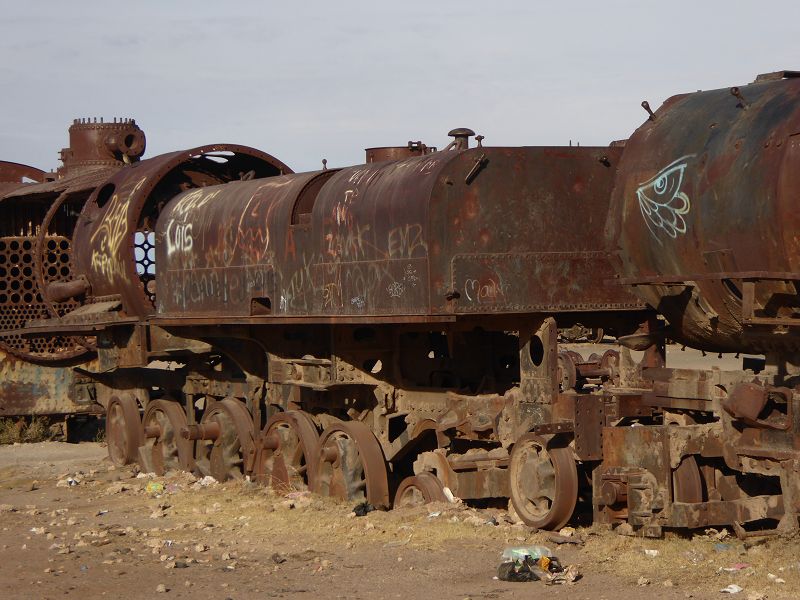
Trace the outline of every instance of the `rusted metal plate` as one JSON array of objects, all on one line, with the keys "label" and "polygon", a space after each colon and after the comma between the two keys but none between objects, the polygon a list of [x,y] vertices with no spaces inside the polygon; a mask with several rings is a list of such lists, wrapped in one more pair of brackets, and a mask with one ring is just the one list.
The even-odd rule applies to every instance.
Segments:
[{"label": "rusted metal plate", "polygon": [[74,193],[86,190],[92,190],[106,182],[111,176],[119,170],[119,166],[114,167],[102,166],[83,171],[70,173],[59,179],[38,184],[30,184],[19,188],[7,194],[2,200],[47,194],[57,194],[63,192]]},{"label": "rusted metal plate", "polygon": [[455,157],[455,153],[441,152],[424,156],[386,163],[375,163],[343,169],[324,186],[318,197],[313,216],[314,234],[312,244],[317,264],[313,274],[321,314],[352,315],[383,314],[409,315],[429,313],[428,278],[429,215],[428,208],[433,188],[444,165]]},{"label": "rusted metal plate", "polygon": [[[231,183],[192,190],[176,196],[162,212],[156,237],[157,263],[161,266],[157,293],[159,313],[185,316],[223,313],[237,317],[272,313],[281,307],[277,291],[281,281],[276,281],[284,271],[276,262],[276,254],[291,264],[291,257],[286,255],[286,235],[296,202],[307,185],[325,172],[315,172]],[[284,295],[284,306],[289,302]]]},{"label": "rusted metal plate", "polygon": [[[89,386],[85,378],[76,374],[71,368],[38,365],[17,358],[0,350],[0,416],[29,415],[48,415],[98,412],[98,407],[93,401]],[[96,362],[85,363],[90,368],[96,368]]]},{"label": "rusted metal plate", "polygon": [[238,179],[259,178],[292,172],[287,166],[270,155],[248,147],[220,144],[166,154],[136,163],[117,172],[105,185],[94,192],[84,207],[74,233],[76,252],[76,273],[87,276],[95,296],[121,294],[126,312],[142,315],[154,312],[155,292],[155,228],[157,219],[163,206],[183,190],[217,184]]},{"label": "rusted metal plate", "polygon": [[0,183],[19,183],[32,182],[40,182],[44,181],[45,174],[42,170],[35,167],[14,162],[0,160]]},{"label": "rusted metal plate", "polygon": [[433,309],[458,313],[539,312],[613,309],[634,310],[644,306],[630,292],[617,285],[604,285],[604,279],[614,272],[603,245],[603,229],[616,166],[621,154],[621,148],[525,148],[476,148],[456,154],[439,175],[430,203],[431,304]]},{"label": "rusted metal plate", "polygon": [[[795,78],[759,82],[736,89],[721,89],[672,97],[632,135],[624,150],[608,220],[611,252],[619,252],[621,278],[654,282],[636,287],[637,293],[664,314],[671,324],[670,338],[713,351],[763,352],[763,336],[750,336],[742,320],[742,273],[796,273],[800,264],[800,217],[796,208],[796,193],[800,180],[796,166],[800,157],[800,82]],[[797,287],[793,282],[773,281],[760,283],[755,303],[758,317],[785,317],[796,312]],[[800,336],[794,330],[782,338],[783,347],[800,347]],[[686,283],[686,287],[659,285],[659,280]],[[729,276],[705,277],[716,273]]]}]

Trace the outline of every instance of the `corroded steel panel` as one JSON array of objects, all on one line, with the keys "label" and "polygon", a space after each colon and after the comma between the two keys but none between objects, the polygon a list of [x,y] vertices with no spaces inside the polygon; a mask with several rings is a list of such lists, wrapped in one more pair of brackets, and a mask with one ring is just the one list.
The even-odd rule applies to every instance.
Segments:
[{"label": "corroded steel panel", "polygon": [[[686,94],[671,98],[628,140],[622,159],[608,219],[610,250],[620,256],[620,276],[631,282],[645,282],[635,290],[669,319],[672,338],[704,348],[725,351],[764,351],[762,344],[747,337],[743,323],[742,290],[745,274],[769,280],[756,287],[755,309],[758,316],[790,316],[797,304],[797,290],[791,275],[800,269],[800,217],[796,205],[800,149],[800,78],[758,82],[744,87]],[[782,340],[798,347],[798,338],[791,333]],[[784,273],[791,280],[781,281],[774,273]]]},{"label": "corroded steel panel", "polygon": [[620,148],[525,148],[476,148],[457,154],[440,175],[431,198],[430,231],[431,277],[431,303],[434,310],[477,314],[620,309],[636,309],[644,307],[628,290],[616,285],[605,285],[614,272],[603,247],[603,230],[615,169],[621,153]]},{"label": "corroded steel panel", "polygon": [[[50,415],[100,412],[100,407],[93,402],[86,383],[70,367],[57,367],[34,364],[17,358],[0,350],[0,417],[19,415]],[[94,371],[97,367],[96,362],[89,362],[82,366]]]},{"label": "corroded steel panel", "polygon": [[155,272],[154,231],[159,212],[167,202],[183,190],[217,184],[238,179],[272,176],[291,171],[288,167],[270,155],[248,147],[221,144],[170,153],[139,162],[119,171],[103,186],[95,191],[85,205],[74,234],[76,272],[86,276],[91,284],[93,296],[121,294],[127,313],[143,315],[154,312],[155,292]]},{"label": "corroded steel panel", "polygon": [[[157,263],[161,268],[158,280],[158,311],[163,314],[223,314],[233,316],[249,316],[255,311],[275,308],[275,312],[286,312],[288,300],[280,301],[277,287],[282,285],[281,275],[302,267],[287,252],[287,234],[291,228],[290,221],[294,206],[301,192],[319,173],[294,174],[200,188],[185,192],[175,197],[164,210],[160,218],[156,237]],[[262,303],[253,307],[253,300]],[[276,253],[281,263],[276,264]]]}]

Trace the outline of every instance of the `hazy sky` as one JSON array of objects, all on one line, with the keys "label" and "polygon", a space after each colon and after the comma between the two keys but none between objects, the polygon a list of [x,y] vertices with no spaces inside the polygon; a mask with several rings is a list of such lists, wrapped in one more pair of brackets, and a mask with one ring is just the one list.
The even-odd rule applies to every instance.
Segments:
[{"label": "hazy sky", "polygon": [[800,67],[800,1],[674,1],[446,1],[358,2],[178,1],[86,2],[0,0],[0,157],[48,169],[57,167],[57,151],[67,144],[67,127],[75,117],[133,116],[148,135],[147,156],[209,143],[228,142],[250,145],[269,152],[299,171],[317,169],[324,156],[332,166],[361,163],[365,146],[401,145],[418,138],[431,145],[445,146],[450,128],[467,125],[485,136],[487,145],[603,144],[628,136],[647,117],[638,103],[647,98],[654,108],[673,93],[746,84],[759,73]]}]

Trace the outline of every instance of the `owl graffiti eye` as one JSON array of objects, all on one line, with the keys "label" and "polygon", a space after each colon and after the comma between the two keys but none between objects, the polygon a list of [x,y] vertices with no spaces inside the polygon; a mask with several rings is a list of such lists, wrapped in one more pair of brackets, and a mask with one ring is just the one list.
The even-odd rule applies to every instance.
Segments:
[{"label": "owl graffiti eye", "polygon": [[686,223],[684,216],[689,212],[691,204],[689,198],[682,190],[684,175],[688,162],[694,155],[688,155],[680,158],[666,166],[652,178],[646,182],[640,184],[636,191],[639,205],[647,227],[659,243],[658,230],[662,231],[672,238],[676,238],[678,234],[686,234]]}]

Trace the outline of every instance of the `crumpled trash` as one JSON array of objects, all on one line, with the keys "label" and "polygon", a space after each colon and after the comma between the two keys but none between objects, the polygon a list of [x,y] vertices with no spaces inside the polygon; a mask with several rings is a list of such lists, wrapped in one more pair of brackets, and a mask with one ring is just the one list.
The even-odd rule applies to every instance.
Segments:
[{"label": "crumpled trash", "polygon": [[145,487],[145,491],[149,494],[160,494],[164,492],[164,484],[160,482],[153,481],[149,481]]},{"label": "crumpled trash", "polygon": [[704,531],[706,536],[714,540],[718,541],[722,541],[730,537],[730,533],[725,528],[718,530],[713,528],[709,528]]},{"label": "crumpled trash", "polygon": [[80,485],[82,481],[79,477],[69,476],[56,482],[56,487],[72,487]]},{"label": "crumpled trash", "polygon": [[542,557],[552,557],[553,555],[551,551],[548,547],[539,545],[530,546],[508,547],[504,549],[502,556],[503,560],[511,561],[518,560],[524,560],[527,556],[536,560]]},{"label": "crumpled trash", "polygon": [[741,563],[735,563],[729,567],[723,567],[719,570],[730,573],[740,571],[749,568],[751,565],[748,563],[739,562]]},{"label": "crumpled trash", "polygon": [[199,479],[192,484],[192,489],[199,489],[204,487],[215,486],[218,482],[213,476],[207,475],[200,479]]},{"label": "crumpled trash", "polygon": [[365,501],[358,504],[354,507],[352,511],[356,517],[361,517],[366,516],[370,512],[374,511],[375,509],[371,504]]},{"label": "crumpled trash", "polygon": [[546,546],[530,546],[526,547],[509,547],[505,549],[502,556],[503,560],[499,566],[497,578],[504,581],[516,582],[533,581],[543,581],[548,585],[572,583],[581,577],[576,565],[570,565],[565,568]]},{"label": "crumpled trash", "polygon": [[726,587],[720,590],[721,593],[736,594],[742,592],[744,588],[736,584],[731,584]]}]

